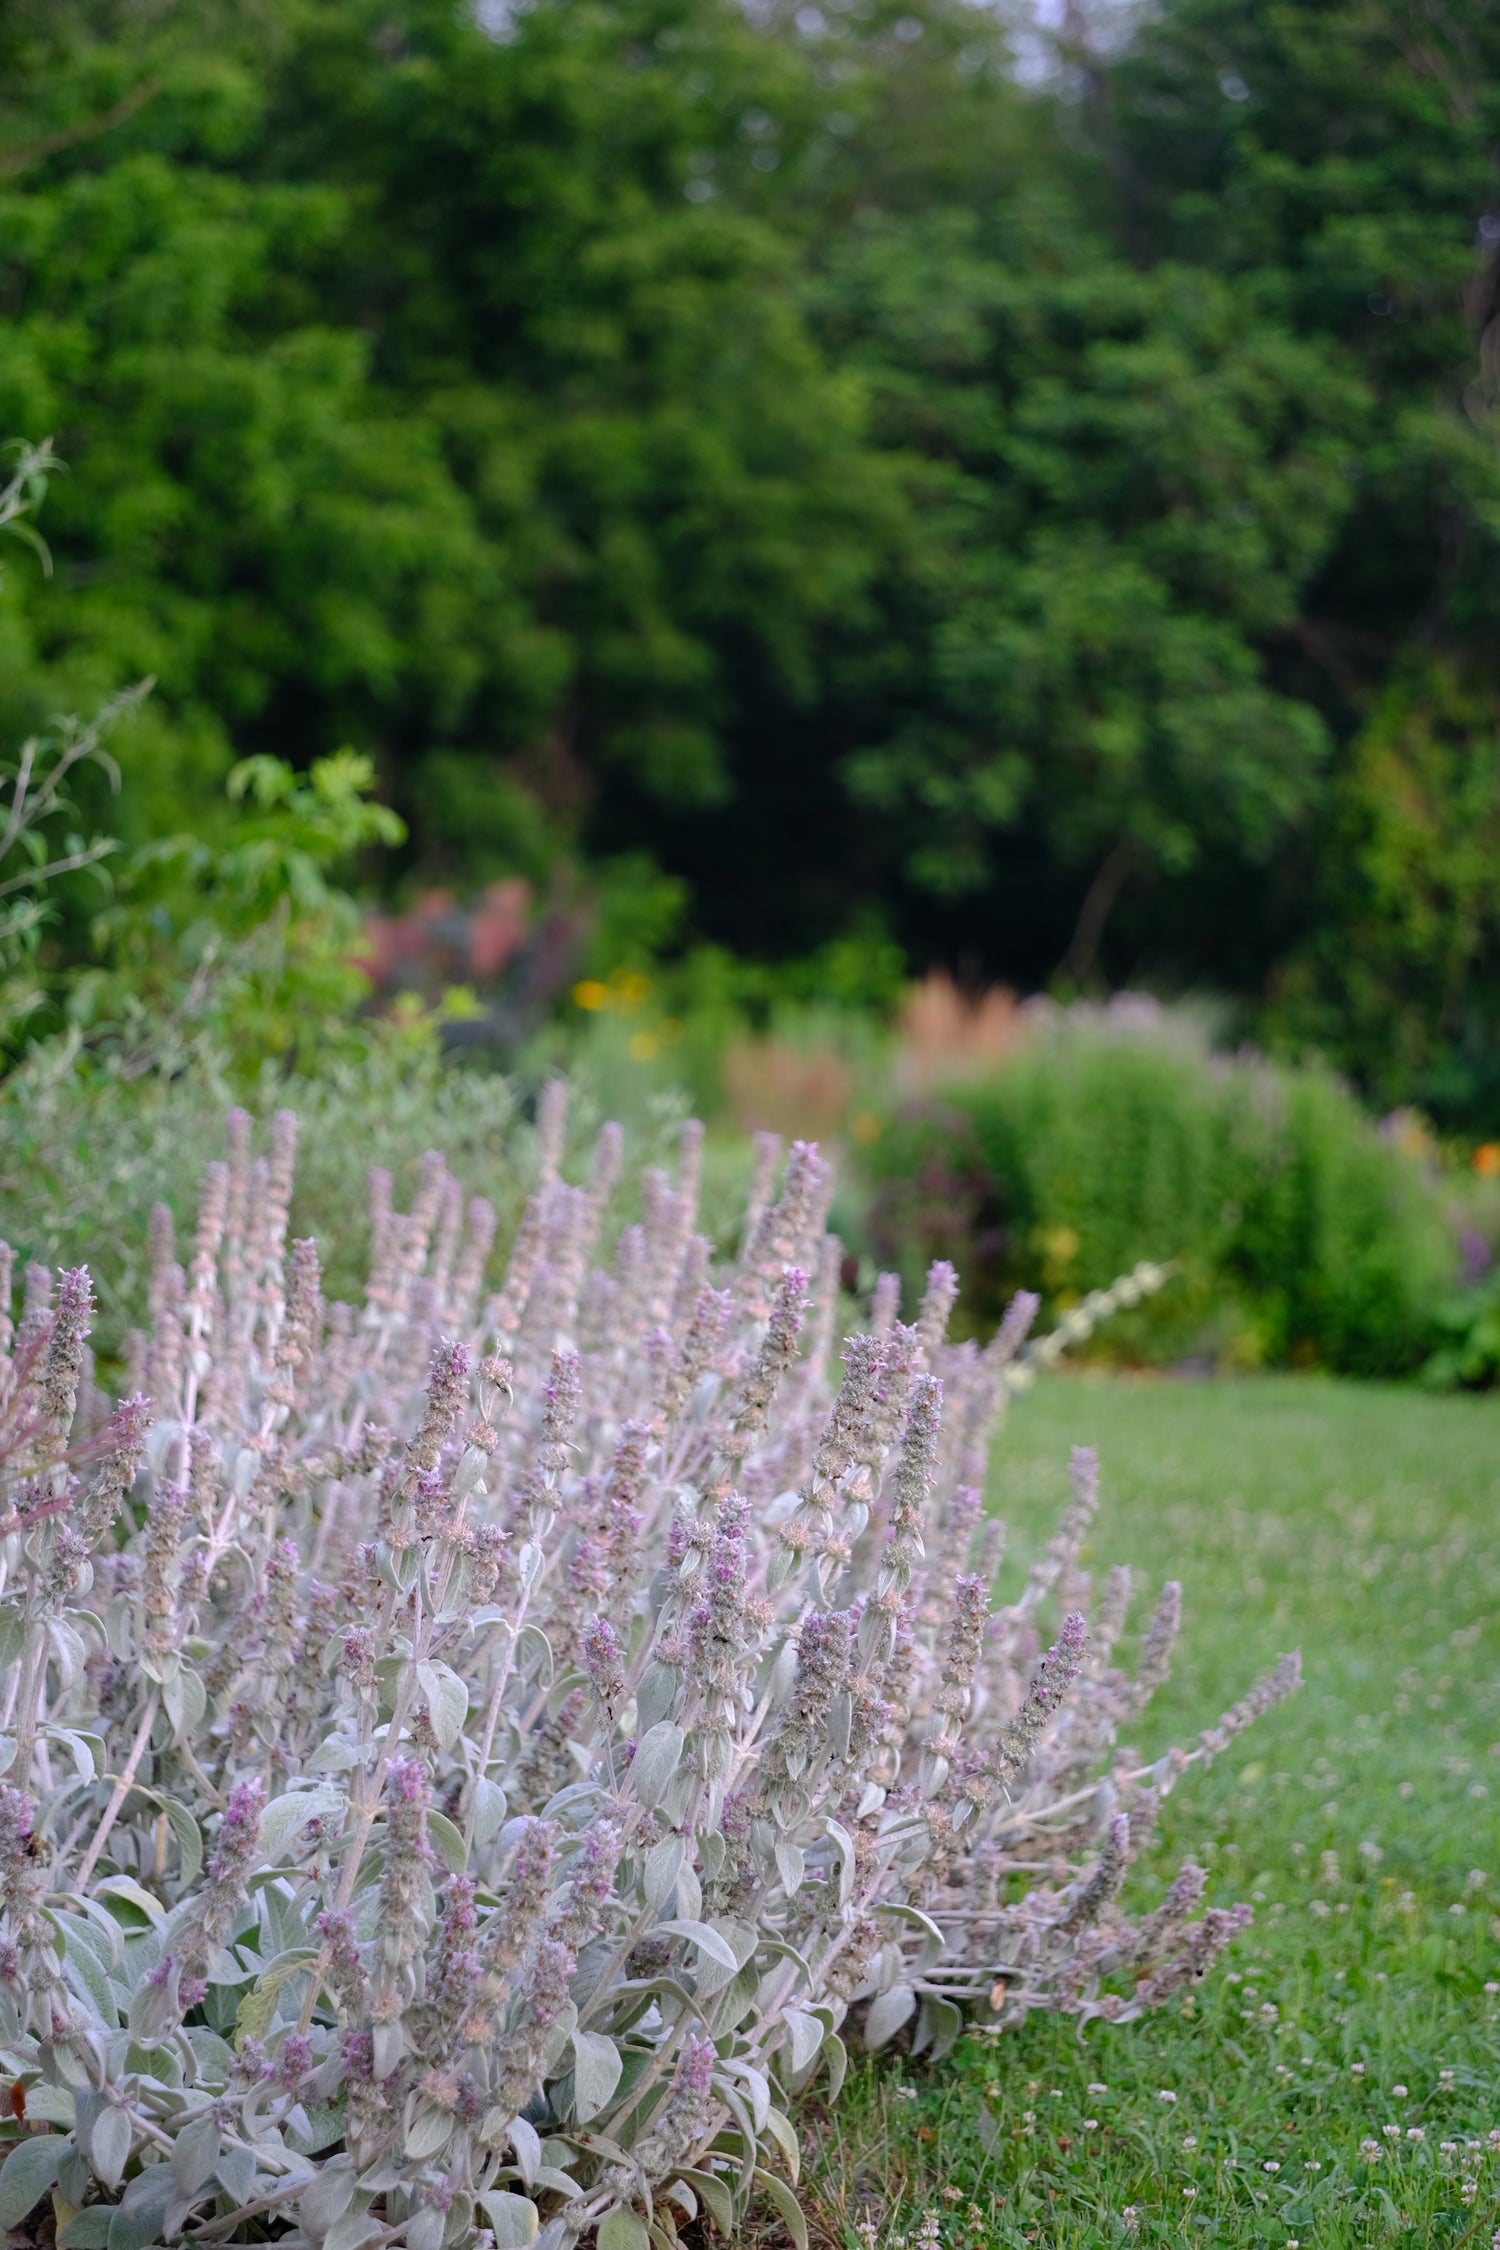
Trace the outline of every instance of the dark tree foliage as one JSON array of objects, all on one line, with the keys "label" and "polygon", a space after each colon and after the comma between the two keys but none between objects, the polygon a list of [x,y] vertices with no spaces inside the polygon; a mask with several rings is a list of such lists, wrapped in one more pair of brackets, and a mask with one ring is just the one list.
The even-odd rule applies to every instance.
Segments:
[{"label": "dark tree foliage", "polygon": [[1001,19],[956,0],[493,0],[476,15],[448,0],[17,0],[0,18],[0,428],[54,441],[72,470],[46,507],[59,585],[18,556],[0,593],[0,725],[7,737],[151,671],[160,685],[125,746],[127,834],[214,822],[231,756],[368,750],[411,831],[404,881],[544,878],[561,857],[652,864],[687,887],[682,931],[772,959],[881,923],[910,955],[1028,984],[1146,979],[1226,990],[1274,1037],[1328,1047],[1375,1091],[1478,1121],[1500,1100],[1500,661],[1496,642],[1500,19],[1482,0],[1168,0],[1120,51],[1063,50],[1049,81],[1018,85]]}]

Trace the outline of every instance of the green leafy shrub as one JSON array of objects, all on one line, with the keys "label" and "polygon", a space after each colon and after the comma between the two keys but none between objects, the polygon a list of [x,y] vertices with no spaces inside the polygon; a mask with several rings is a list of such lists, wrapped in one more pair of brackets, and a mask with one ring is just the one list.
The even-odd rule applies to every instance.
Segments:
[{"label": "green leafy shrub", "polygon": [[1348,1091],[1322,1071],[1284,1071],[1255,1056],[1217,1057],[1185,1021],[1142,1007],[1038,1018],[1034,1035],[1003,1065],[895,1113],[870,1151],[872,1246],[908,1274],[967,1234],[977,1246],[977,1303],[990,1310],[1015,1286],[1034,1287],[1060,1310],[1143,1258],[1175,1262],[1175,1284],[1109,1328],[1110,1346],[1152,1361],[1205,1352],[1237,1363],[1294,1361],[1371,1376],[1405,1373],[1428,1347],[1433,1307],[1452,1276],[1453,1249],[1436,1194],[1412,1159],[1384,1141]]},{"label": "green leafy shrub", "polygon": [[1500,1382],[1500,1274],[1492,1273],[1480,1284],[1439,1304],[1435,1318],[1438,1345],[1422,1370],[1424,1382],[1433,1389],[1490,1389]]},{"label": "green leafy shrub", "polygon": [[489,1273],[497,1213],[428,1155],[407,1211],[376,1181],[367,1280],[356,1305],[326,1302],[316,1242],[288,1239],[298,1126],[281,1111],[259,1156],[246,1113],[232,1113],[181,1257],[166,1213],[152,1224],[151,1329],[133,1355],[148,1391],[110,1406],[88,1379],[89,1273],[31,1271],[19,1324],[0,1333],[0,1533],[9,1539],[0,1624],[6,1727],[0,1806],[0,2062],[44,2135],[6,2118],[0,2222],[17,2227],[54,2188],[60,2250],[267,2239],[326,2250],[560,2250],[596,2233],[603,2250],[663,2250],[702,2211],[732,2240],[760,2192],[804,2250],[793,2099],[820,2078],[837,2094],[853,2028],[870,2051],[911,2025],[916,2050],[942,2057],[972,2012],[995,2028],[1039,2008],[1121,2024],[1190,1990],[1250,1913],[1203,1902],[1205,1874],[1190,1862],[1140,1922],[1119,1901],[1166,1790],[1297,1684],[1292,1656],[1199,1738],[1150,1764],[1115,1747],[1168,1674],[1182,1590],[1164,1587],[1132,1670],[1113,1660],[1132,1602],[1126,1569],[1090,1588],[1078,1564],[1098,1499],[1097,1463],[1080,1448],[1060,1533],[1007,1605],[991,1611],[998,1526],[979,1526],[984,1448],[1035,1305],[1022,1306],[983,1352],[944,1340],[957,1280],[940,1265],[910,1326],[884,1289],[872,1331],[846,1339],[842,1387],[829,1381],[840,1245],[822,1232],[831,1182],[815,1148],[796,1144],[777,1194],[774,1150],[762,1149],[738,1256],[716,1270],[697,1222],[698,1127],[609,1255],[598,1248],[622,1150],[607,1124],[584,1185],[563,1179],[563,1115],[553,1092],[541,1102],[528,1199],[503,1272]]}]

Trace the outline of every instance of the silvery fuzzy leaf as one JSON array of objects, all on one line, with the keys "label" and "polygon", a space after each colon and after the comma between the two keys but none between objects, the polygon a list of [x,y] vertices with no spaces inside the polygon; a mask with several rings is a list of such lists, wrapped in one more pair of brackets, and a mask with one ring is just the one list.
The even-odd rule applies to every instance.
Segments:
[{"label": "silvery fuzzy leaf", "polygon": [[479,1446],[468,1445],[461,1456],[450,1486],[450,1499],[455,1503],[463,1502],[483,1487],[488,1457]]},{"label": "silvery fuzzy leaf", "polygon": [[[309,2156],[321,2153],[344,2136],[347,2120],[347,2099],[340,2096],[346,2074],[341,2052],[336,2046],[308,2083],[319,2098],[299,2105],[284,2127],[284,2137],[289,2148],[296,2154]],[[294,2123],[294,2117],[301,2117],[301,2124]]]},{"label": "silvery fuzzy leaf", "polygon": [[11,1599],[0,1604],[0,1669],[7,1669],[20,1655],[24,1639],[24,1616],[20,1605]]},{"label": "silvery fuzzy leaf", "polygon": [[699,2210],[698,2198],[686,2181],[679,2177],[671,2182],[661,2191],[664,2197],[676,2203],[690,2221],[697,2218]]},{"label": "silvery fuzzy leaf", "polygon": [[405,2167],[393,2143],[377,2159],[358,2174],[357,2185],[360,2191],[369,2197],[389,2193],[392,2189],[402,2185],[406,2177]]},{"label": "silvery fuzzy leaf", "polygon": [[906,1966],[905,1957],[898,1943],[887,1942],[876,1954],[871,1965],[871,1976],[876,1992],[883,1992],[902,1980]]},{"label": "silvery fuzzy leaf", "polygon": [[87,1734],[60,1725],[46,1724],[40,1731],[45,1739],[61,1743],[68,1751],[79,1779],[87,1784],[104,1771],[107,1763],[107,1751],[102,1738],[96,1734]]},{"label": "silvery fuzzy leaf", "polygon": [[939,1926],[921,1909],[905,1901],[883,1901],[878,1904],[874,1911],[902,1919],[922,1931],[925,1939],[941,1953],[945,1948],[945,1942]]},{"label": "silvery fuzzy leaf", "polygon": [[732,2241],[738,2231],[734,2196],[727,2180],[717,2173],[695,2167],[681,2167],[681,2177],[689,2183],[706,2205],[721,2233]]},{"label": "silvery fuzzy leaf", "polygon": [[918,1784],[921,1795],[929,1800],[936,1796],[940,1791],[949,1771],[949,1762],[946,1756],[930,1749],[924,1749],[919,1762]]},{"label": "silvery fuzzy leaf", "polygon": [[847,2071],[847,2050],[841,2037],[836,2033],[830,2033],[824,2038],[822,2051],[828,2063],[829,2075],[829,2101],[836,2099],[842,2088]]},{"label": "silvery fuzzy leaf", "polygon": [[777,1543],[767,1563],[765,1575],[765,1587],[768,1595],[775,1596],[791,1578],[795,1569],[797,1558],[793,1548],[784,1540]]},{"label": "silvery fuzzy leaf", "polygon": [[83,2089],[77,2092],[42,2081],[29,2087],[25,2095],[27,2121],[37,2120],[72,2129],[78,2121],[78,2105],[84,2097]]},{"label": "silvery fuzzy leaf", "polygon": [[645,2224],[639,2215],[622,2204],[609,2213],[599,2226],[597,2237],[599,2250],[651,2250],[651,2240]]},{"label": "silvery fuzzy leaf", "polygon": [[406,2131],[403,2144],[406,2157],[414,2163],[435,2157],[451,2140],[455,2124],[453,2113],[440,2105],[430,2104],[418,2111]]},{"label": "silvery fuzzy leaf", "polygon": [[405,2033],[399,2021],[376,2024],[372,2033],[372,2063],[375,2079],[382,2080],[389,2077],[396,2068],[407,2048]]},{"label": "silvery fuzzy leaf", "polygon": [[221,2147],[221,2134],[219,2125],[212,2112],[192,2120],[179,2131],[175,2139],[171,2161],[175,2181],[181,2194],[193,2197],[215,2174]]},{"label": "silvery fuzzy leaf", "polygon": [[699,1920],[702,1914],[702,1894],[701,1885],[694,1869],[685,1862],[679,1870],[676,1888],[677,1895],[676,1908],[679,1915],[690,1920]]},{"label": "silvery fuzzy leaf", "polygon": [[847,1758],[850,1745],[852,1721],[852,1699],[848,1690],[842,1690],[833,1697],[829,1710],[826,1730],[828,1743],[834,1757],[839,1763]]},{"label": "silvery fuzzy leaf", "polygon": [[886,1791],[877,1783],[867,1781],[861,1796],[856,1817],[862,1821],[882,1809],[886,1799]]},{"label": "silvery fuzzy leaf", "polygon": [[839,1902],[841,1907],[846,1906],[853,1894],[857,1868],[855,1849],[852,1837],[839,1821],[830,1819],[824,1822],[825,1831],[833,1843],[839,1856]]},{"label": "silvery fuzzy leaf", "polygon": [[520,1547],[517,1556],[517,1570],[523,1590],[529,1592],[544,1565],[545,1558],[541,1546],[534,1541],[529,1540]]},{"label": "silvery fuzzy leaf", "polygon": [[100,2024],[111,2030],[117,2027],[120,2013],[117,1996],[103,1965],[80,1931],[76,1918],[69,1916],[49,1916],[61,1930],[64,1947],[64,1977],[71,1990],[86,2002],[90,2012]]},{"label": "silvery fuzzy leaf", "polygon": [[696,1945],[702,1955],[715,1962],[732,1974],[740,1967],[734,1946],[718,1927],[695,1919],[675,1918],[661,1922],[657,1927],[660,1933],[686,1939]]},{"label": "silvery fuzzy leaf", "polygon": [[792,2069],[795,2073],[804,2070],[821,2050],[826,2036],[825,2027],[818,2019],[800,2009],[787,2008],[782,2017],[788,2036]]},{"label": "silvery fuzzy leaf", "polygon": [[639,1740],[629,1771],[629,1780],[637,1800],[647,1809],[654,1809],[660,1802],[681,1760],[685,1738],[682,1728],[670,1720],[662,1720],[648,1730]]},{"label": "silvery fuzzy leaf", "polygon": [[109,2250],[146,2250],[159,2239],[165,2214],[176,2193],[170,2165],[158,2163],[148,2167],[129,2183],[121,2203],[115,2207],[108,2239]]},{"label": "silvery fuzzy leaf", "polygon": [[[153,1478],[160,1477],[169,1452],[181,1435],[181,1423],[176,1420],[168,1419],[153,1423],[146,1434],[145,1456],[147,1465]],[[255,1467],[259,1467],[259,1457],[255,1456]]]},{"label": "silvery fuzzy leaf", "polygon": [[113,2207],[107,2204],[94,2204],[78,2210],[57,2235],[58,2250],[105,2250]]},{"label": "silvery fuzzy leaf", "polygon": [[317,1948],[296,1947],[281,1955],[269,1964],[250,1991],[240,2001],[236,2018],[236,2035],[240,2042],[247,2038],[265,2039],[275,2020],[279,1998],[286,1983],[301,1971],[310,1970],[318,1957]]},{"label": "silvery fuzzy leaf", "polygon": [[852,1544],[858,1540],[868,1525],[870,1510],[867,1502],[855,1500],[846,1507],[843,1520],[843,1534]]},{"label": "silvery fuzzy leaf", "polygon": [[491,2190],[477,2195],[476,2201],[495,2237],[496,2250],[525,2250],[537,2237],[539,2225],[537,2209],[529,2197],[521,2197],[507,2191]]},{"label": "silvery fuzzy leaf", "polygon": [[727,1846],[721,1832],[700,1829],[695,1838],[698,1858],[711,1881],[718,1878],[727,1854]]},{"label": "silvery fuzzy leaf", "polygon": [[127,2019],[129,2030],[139,2039],[152,2039],[173,2026],[179,2019],[182,2012],[177,1992],[179,1969],[174,1965],[160,1984],[153,1977],[141,1985],[131,1997]]},{"label": "silvery fuzzy leaf", "polygon": [[342,1822],[346,1809],[346,1800],[343,1793],[327,1785],[310,1790],[290,1792],[271,1800],[262,1813],[259,1834],[259,1864],[275,1866],[282,1863],[292,1843],[313,1819]]},{"label": "silvery fuzzy leaf", "polygon": [[[683,1764],[673,1776],[659,1802],[658,1810],[671,1826],[680,1826],[686,1815],[697,1786],[697,1777],[689,1766]],[[710,1802],[714,1801],[715,1791],[710,1791]]]},{"label": "silvery fuzzy leaf", "polygon": [[577,2020],[577,2009],[570,2002],[560,2009],[550,2032],[545,2053],[543,2075],[549,2077],[554,2074],[563,2053],[573,2035]]},{"label": "silvery fuzzy leaf", "polygon": [[962,2010],[952,2002],[935,1994],[923,1994],[912,2051],[914,2055],[929,2051],[934,2061],[941,2060],[950,2052],[963,2027]]},{"label": "silvery fuzzy leaf", "polygon": [[425,1701],[431,1726],[444,1751],[451,1750],[458,1739],[468,1715],[468,1691],[460,1677],[446,1664],[436,1661],[421,1661],[416,1666],[416,1677]]},{"label": "silvery fuzzy leaf", "polygon": [[207,1706],[207,1691],[203,1680],[197,1672],[180,1667],[173,1675],[163,1680],[162,1701],[175,1736],[179,1739],[196,1728],[204,1718]]},{"label": "silvery fuzzy leaf", "polygon": [[112,2105],[102,2110],[94,2121],[89,2138],[89,2161],[101,2184],[110,2191],[118,2185],[131,2152],[133,2136],[130,2120],[122,2109]]},{"label": "silvery fuzzy leaf", "polygon": [[65,2149],[71,2144],[63,2137],[50,2135],[25,2137],[11,2148],[0,2170],[0,2225],[8,2229],[20,2225],[41,2198],[55,2182]]},{"label": "silvery fuzzy leaf", "polygon": [[579,2184],[573,2176],[555,2166],[543,2164],[538,2167],[535,2179],[530,2185],[573,2198],[581,2192]]},{"label": "silvery fuzzy leaf", "polygon": [[758,2167],[756,2177],[764,2191],[775,2205],[797,2250],[809,2250],[809,2237],[805,2218],[790,2187],[777,2175]]},{"label": "silvery fuzzy leaf", "polygon": [[344,1737],[331,1736],[306,1760],[306,1771],[317,1774],[349,1771],[367,1762],[364,1747]]},{"label": "silvery fuzzy leaf", "polygon": [[506,1856],[520,1841],[528,1826],[528,1815],[515,1815],[504,1822],[495,1839],[497,1855],[503,1861]]},{"label": "silvery fuzzy leaf", "polygon": [[568,1668],[555,1676],[545,1706],[549,1718],[555,1718],[561,1713],[575,1689],[587,1687],[587,1675],[575,1668]]},{"label": "silvery fuzzy leaf", "polygon": [[473,1783],[474,1799],[474,1837],[476,1845],[482,1847],[487,1844],[497,1835],[505,1820],[508,1807],[505,1791],[496,1783],[481,1774]]},{"label": "silvery fuzzy leaf", "polygon": [[874,1601],[868,1602],[860,1617],[856,1635],[857,1654],[866,1669],[877,1653],[887,1653],[894,1633],[894,1618]]},{"label": "silvery fuzzy leaf", "polygon": [[586,2122],[606,2108],[618,2085],[623,2068],[623,2059],[615,2042],[606,2035],[575,2030],[572,2035],[574,2060],[575,2110],[579,2122]]},{"label": "silvery fuzzy leaf", "polygon": [[889,2039],[909,2020],[916,2008],[916,1996],[910,1985],[898,1983],[879,1993],[871,2003],[866,2020],[864,2042],[866,2052],[874,2052]]},{"label": "silvery fuzzy leaf", "polygon": [[324,2237],[323,2250],[365,2250],[365,2246],[379,2242],[382,2238],[383,2230],[379,2222],[372,2218],[368,2211],[347,2211],[332,2223]]},{"label": "silvery fuzzy leaf", "polygon": [[63,1686],[70,1689],[81,1675],[87,1662],[88,1650],[82,1635],[64,1619],[55,1617],[47,1621],[47,1635]]},{"label": "silvery fuzzy leaf", "polygon": [[774,1857],[783,1888],[789,1899],[801,1889],[805,1875],[805,1856],[800,1847],[790,1841],[778,1839],[774,1847]]},{"label": "silvery fuzzy leaf", "polygon": [[90,2168],[76,2145],[67,2145],[59,2165],[54,2202],[62,2202],[76,2208],[88,2199],[93,2183]]},{"label": "silvery fuzzy leaf", "polygon": [[407,2250],[441,2250],[447,2223],[447,2214],[434,2203],[425,2203],[407,2222],[405,2232]]},{"label": "silvery fuzzy leaf", "polygon": [[542,2163],[542,2144],[536,2129],[522,2117],[518,2116],[510,2121],[508,2131],[522,2177],[528,2188],[534,2186]]},{"label": "silvery fuzzy leaf", "polygon": [[447,1816],[433,1809],[429,1809],[426,1816],[427,1835],[430,1844],[450,1874],[463,1873],[467,1868],[468,1854],[461,1832]]},{"label": "silvery fuzzy leaf", "polygon": [[795,1642],[789,1638],[781,1643],[772,1665],[766,1690],[771,1709],[778,1709],[785,1703],[795,1683],[798,1666],[798,1654]]},{"label": "silvery fuzzy leaf", "polygon": [[653,1910],[658,1910],[672,1894],[685,1854],[685,1841],[680,1835],[670,1834],[663,1837],[647,1851],[644,1865],[643,1888],[647,1905]]},{"label": "silvery fuzzy leaf", "polygon": [[715,2024],[720,2030],[727,2031],[736,2027],[758,2000],[760,1980],[753,1963],[743,1967],[729,1983],[725,1996],[717,2002]]},{"label": "silvery fuzzy leaf", "polygon": [[253,2151],[243,2146],[233,2146],[222,2149],[215,2168],[218,2180],[237,2205],[251,2201],[254,2192],[257,2167]]},{"label": "silvery fuzzy leaf", "polygon": [[680,1686],[680,1674],[677,1668],[653,1660],[647,1666],[636,1695],[637,1723],[643,1736],[651,1731],[658,1722],[666,1719],[676,1702]]},{"label": "silvery fuzzy leaf", "polygon": [[770,2111],[770,2087],[765,2075],[742,2057],[730,2057],[722,2063],[721,2068],[743,2086],[750,2099],[752,2120],[757,2136],[765,2131]]}]

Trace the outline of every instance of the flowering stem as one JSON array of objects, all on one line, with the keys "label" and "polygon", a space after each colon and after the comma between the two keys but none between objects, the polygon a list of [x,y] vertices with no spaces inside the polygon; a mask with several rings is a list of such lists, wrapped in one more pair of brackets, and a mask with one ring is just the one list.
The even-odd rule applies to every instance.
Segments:
[{"label": "flowering stem", "polygon": [[121,1809],[132,1787],[147,1746],[159,1703],[159,1691],[153,1689],[145,1707],[125,1768],[116,1779],[110,1799],[79,1870],[74,1886],[79,1893],[83,1893]]}]

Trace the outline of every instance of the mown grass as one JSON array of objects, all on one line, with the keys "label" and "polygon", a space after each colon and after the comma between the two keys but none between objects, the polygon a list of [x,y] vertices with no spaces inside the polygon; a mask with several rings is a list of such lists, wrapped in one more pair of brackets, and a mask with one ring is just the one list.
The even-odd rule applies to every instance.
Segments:
[{"label": "mown grass", "polygon": [[1021,1570],[1051,1529],[1064,1498],[1069,1444],[1098,1444],[1105,1492],[1091,1563],[1136,1566],[1138,1615],[1168,1574],[1183,1579],[1188,1606],[1175,1676],[1139,1728],[1147,1755],[1196,1736],[1280,1649],[1302,1646],[1306,1687],[1172,1797],[1141,1898],[1188,1853],[1212,1870],[1211,1897],[1252,1899],[1257,1924],[1192,2000],[1142,2024],[1074,2030],[1039,2017],[1017,2032],[969,2036],[938,2070],[889,2056],[859,2067],[834,2109],[804,2111],[803,2201],[815,2233],[834,2243],[1075,2246],[1300,2244],[1304,2250],[1363,2250],[1370,2244],[1490,2245],[1500,2220],[1500,2051],[1500,1402],[1289,1378],[1205,1383],[1057,1377],[1015,1409],[996,1449],[992,1502],[1013,1526],[1012,1573]]}]

